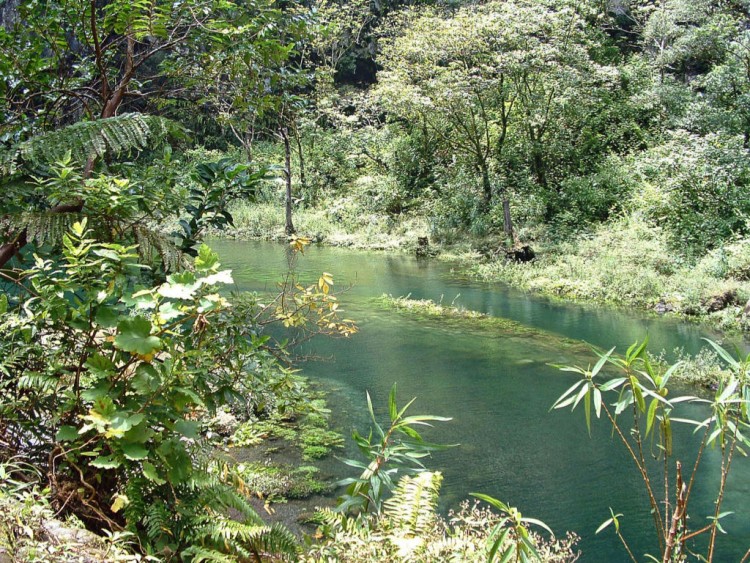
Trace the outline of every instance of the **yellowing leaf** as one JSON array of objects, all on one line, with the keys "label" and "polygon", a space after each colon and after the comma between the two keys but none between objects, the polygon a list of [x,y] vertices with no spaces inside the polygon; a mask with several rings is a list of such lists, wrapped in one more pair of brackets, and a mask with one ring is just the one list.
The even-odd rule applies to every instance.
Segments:
[{"label": "yellowing leaf", "polygon": [[129,504],[130,502],[127,496],[118,493],[114,495],[113,500],[111,507],[112,512],[116,513]]}]

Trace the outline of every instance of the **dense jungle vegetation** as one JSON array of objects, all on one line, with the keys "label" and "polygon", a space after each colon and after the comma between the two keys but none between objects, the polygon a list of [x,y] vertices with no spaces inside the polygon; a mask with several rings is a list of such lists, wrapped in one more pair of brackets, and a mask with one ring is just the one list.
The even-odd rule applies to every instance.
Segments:
[{"label": "dense jungle vegetation", "polygon": [[[274,295],[229,295],[232,276],[205,242],[207,236],[284,239],[292,258],[313,242],[460,258],[473,275],[564,298],[605,302],[697,318],[743,334],[750,323],[750,3],[737,0],[1,0],[0,10],[0,561],[159,560],[186,561],[371,561],[576,560],[576,538],[551,538],[545,525],[484,494],[447,519],[436,511],[441,475],[422,466],[425,456],[442,446],[425,441],[417,429],[442,418],[410,415],[391,393],[385,427],[367,398],[374,431],[353,436],[363,459],[348,461],[354,473],[336,507],[313,517],[320,531],[305,543],[280,524],[265,523],[253,498],[292,497],[330,491],[311,464],[342,444],[324,400],[294,370],[294,344],[312,337],[349,337],[359,329],[338,306],[333,271],[307,281],[290,274]],[[710,537],[703,560],[713,561],[724,487],[733,456],[745,443],[748,408],[747,363],[715,347],[724,363],[709,419],[695,422],[706,433],[700,447],[720,445],[722,482],[714,515],[704,528],[688,523],[689,470],[665,488],[673,503],[660,504],[640,446],[657,435],[665,457],[671,453],[671,409],[666,384],[676,369],[650,361],[644,343],[619,356],[606,352],[556,404],[609,420],[643,477],[660,550],[657,561],[682,561],[694,555],[686,542],[700,533]],[[233,463],[227,447],[261,447],[272,436],[298,449],[299,467]],[[610,522],[633,560],[614,511]],[[623,375],[600,383],[602,368]],[[621,419],[633,410],[633,428]],[[436,316],[445,310],[422,303]]]}]

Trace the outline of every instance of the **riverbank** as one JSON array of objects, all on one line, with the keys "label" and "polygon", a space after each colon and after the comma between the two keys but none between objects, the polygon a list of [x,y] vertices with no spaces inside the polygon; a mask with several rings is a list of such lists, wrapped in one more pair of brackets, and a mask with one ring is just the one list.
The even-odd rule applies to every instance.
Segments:
[{"label": "riverbank", "polygon": [[[554,298],[580,303],[604,304],[620,308],[633,308],[659,315],[675,315],[688,321],[699,322],[729,335],[743,335],[750,331],[750,316],[744,311],[750,297],[750,241],[741,240],[712,251],[700,259],[689,261],[670,249],[666,236],[660,230],[635,217],[620,219],[603,225],[595,231],[564,242],[555,242],[542,237],[527,241],[535,251],[535,258],[528,262],[517,262],[506,257],[501,239],[489,237],[445,237],[434,234],[427,217],[407,214],[396,217],[343,212],[346,207],[333,205],[320,209],[304,209],[296,212],[295,224],[299,233],[321,244],[367,250],[414,253],[419,252],[455,263],[468,274],[486,281],[504,283],[516,288]],[[282,210],[277,204],[242,204],[233,209],[236,227],[223,235],[240,240],[286,240]],[[427,247],[419,246],[420,239],[429,241]]]}]

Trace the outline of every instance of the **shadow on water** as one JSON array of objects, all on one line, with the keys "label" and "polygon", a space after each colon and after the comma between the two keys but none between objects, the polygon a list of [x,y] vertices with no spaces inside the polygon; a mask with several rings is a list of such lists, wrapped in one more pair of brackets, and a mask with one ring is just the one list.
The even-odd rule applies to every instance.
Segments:
[{"label": "shadow on water", "polygon": [[[624,554],[613,533],[593,534],[609,514],[609,506],[623,514],[623,531],[637,555],[654,550],[649,533],[651,522],[640,479],[621,446],[613,441],[604,423],[595,426],[589,439],[582,414],[548,410],[558,396],[575,380],[551,367],[548,363],[591,363],[595,356],[583,346],[563,346],[563,337],[609,348],[615,344],[620,351],[649,333],[651,351],[682,349],[694,354],[705,345],[703,337],[714,337],[699,326],[662,318],[640,316],[610,309],[577,306],[548,301],[501,286],[477,282],[458,276],[445,263],[416,260],[407,256],[312,247],[297,260],[296,271],[310,284],[324,271],[334,273],[337,288],[352,285],[340,299],[348,317],[356,319],[362,331],[349,340],[317,339],[305,352],[334,357],[335,361],[304,364],[303,373],[329,388],[335,424],[347,433],[354,427],[366,430],[365,389],[384,410],[390,386],[397,381],[401,403],[418,396],[413,412],[450,416],[454,420],[431,431],[429,439],[461,446],[435,455],[428,466],[444,472],[443,508],[453,507],[475,490],[495,496],[544,521],[557,531],[571,530],[582,535],[583,561],[622,561]],[[372,299],[384,293],[456,304],[492,315],[506,317],[542,332],[523,336],[468,330],[437,320],[416,319],[377,307]],[[240,290],[272,291],[288,266],[285,251],[279,245],[254,242],[213,241],[226,267],[233,269]],[[750,543],[750,518],[746,501],[750,487],[750,465],[738,457],[729,483],[730,491],[724,509],[736,513],[725,521],[729,536],[722,538],[718,561],[738,561]],[[713,462],[719,452],[710,451],[691,502],[694,518],[710,514],[720,478]],[[684,448],[677,452],[687,466],[696,439],[685,429],[674,441]]]}]

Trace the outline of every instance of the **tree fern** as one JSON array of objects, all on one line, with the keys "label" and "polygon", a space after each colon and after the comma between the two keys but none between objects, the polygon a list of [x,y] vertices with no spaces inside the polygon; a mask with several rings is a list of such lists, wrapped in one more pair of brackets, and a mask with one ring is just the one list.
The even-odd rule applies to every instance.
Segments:
[{"label": "tree fern", "polygon": [[52,241],[56,242],[60,241],[73,224],[81,219],[81,214],[71,213],[27,212],[15,215],[8,215],[0,217],[0,239],[21,229],[26,229],[27,240],[40,245]]},{"label": "tree fern", "polygon": [[7,149],[0,149],[0,177],[14,174],[23,164],[32,169],[45,166],[64,159],[69,152],[77,162],[84,162],[92,156],[101,158],[106,155],[115,155],[132,150],[140,150],[146,148],[148,144],[166,137],[179,131],[179,125],[169,120],[158,117],[131,113],[105,119],[81,122],[53,131],[36,135],[30,139],[17,144]]}]

